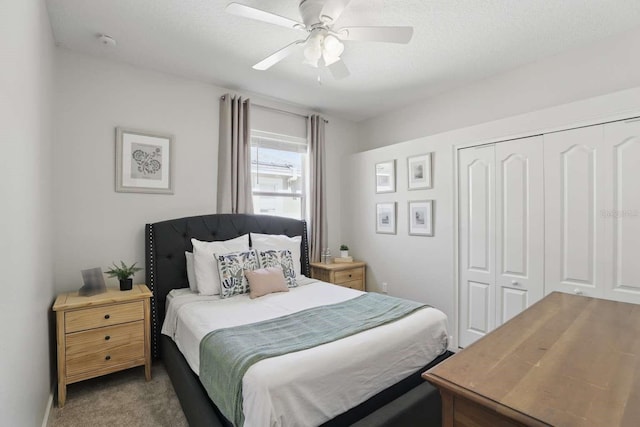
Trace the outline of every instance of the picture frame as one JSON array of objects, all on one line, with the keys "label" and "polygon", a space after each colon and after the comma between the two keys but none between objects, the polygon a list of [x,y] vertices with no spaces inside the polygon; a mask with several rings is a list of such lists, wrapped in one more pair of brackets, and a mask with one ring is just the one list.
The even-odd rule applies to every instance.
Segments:
[{"label": "picture frame", "polygon": [[396,191],[396,159],[392,160],[378,163],[375,165],[376,181],[376,193],[392,193]]},{"label": "picture frame", "polygon": [[128,192],[162,194],[173,194],[173,175],[172,171],[174,136],[153,132],[143,131],[120,127],[116,127],[116,192]]},{"label": "picture frame", "polygon": [[433,208],[434,202],[433,200],[422,200],[418,201],[408,201],[408,219],[409,221],[408,234],[414,236],[433,236],[434,234]]},{"label": "picture frame", "polygon": [[376,203],[376,233],[383,234],[396,234],[396,224],[397,202],[386,202],[384,203]]},{"label": "picture frame", "polygon": [[432,181],[432,153],[423,154],[409,157],[407,159],[408,189],[410,190],[429,189],[433,188]]}]

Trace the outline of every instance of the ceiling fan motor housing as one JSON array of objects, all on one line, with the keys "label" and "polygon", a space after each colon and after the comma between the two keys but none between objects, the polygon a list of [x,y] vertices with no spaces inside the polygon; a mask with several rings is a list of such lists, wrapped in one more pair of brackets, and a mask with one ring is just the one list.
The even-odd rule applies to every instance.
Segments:
[{"label": "ceiling fan motor housing", "polygon": [[299,5],[300,14],[305,25],[309,29],[315,26],[327,25],[331,25],[333,21],[332,17],[324,16],[320,16],[323,8],[327,0],[302,0]]}]

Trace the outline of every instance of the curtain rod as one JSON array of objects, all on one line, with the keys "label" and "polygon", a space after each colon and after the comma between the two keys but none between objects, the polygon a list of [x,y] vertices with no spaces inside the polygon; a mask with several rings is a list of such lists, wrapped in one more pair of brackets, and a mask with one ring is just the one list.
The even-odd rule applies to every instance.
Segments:
[{"label": "curtain rod", "polygon": [[[277,108],[254,103],[250,105],[260,108],[279,112],[286,114],[297,116],[305,118],[309,118],[309,115],[306,115],[294,112],[281,109]],[[225,99],[225,95],[223,95],[219,98],[223,100]],[[325,123],[329,123],[329,121],[325,119],[323,119]]]}]

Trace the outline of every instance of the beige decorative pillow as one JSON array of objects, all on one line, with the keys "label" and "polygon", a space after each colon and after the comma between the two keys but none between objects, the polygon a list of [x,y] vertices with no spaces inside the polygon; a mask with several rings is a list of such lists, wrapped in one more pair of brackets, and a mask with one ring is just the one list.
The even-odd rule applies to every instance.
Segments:
[{"label": "beige decorative pillow", "polygon": [[249,283],[249,288],[250,298],[252,299],[272,293],[279,292],[288,292],[289,290],[282,269],[277,267],[268,267],[244,272]]}]

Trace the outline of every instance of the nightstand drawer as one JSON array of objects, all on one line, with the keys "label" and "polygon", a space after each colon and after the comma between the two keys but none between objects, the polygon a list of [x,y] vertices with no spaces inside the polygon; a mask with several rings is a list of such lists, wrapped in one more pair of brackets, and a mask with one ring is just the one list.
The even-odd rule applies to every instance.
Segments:
[{"label": "nightstand drawer", "polygon": [[335,272],[334,279],[336,284],[341,284],[347,282],[358,280],[362,280],[363,277],[362,268],[356,268],[352,269],[338,271]]},{"label": "nightstand drawer", "polygon": [[142,301],[135,302],[117,304],[66,312],[65,315],[65,332],[67,333],[107,326],[144,319],[144,310]]},{"label": "nightstand drawer", "polygon": [[119,365],[127,364],[137,360],[144,359],[145,355],[144,346],[144,329],[138,328],[139,333],[135,334],[126,342],[121,342],[117,345],[108,344],[83,350],[76,347],[77,352],[74,354],[67,354],[66,367],[67,376],[71,379],[75,376],[90,372],[102,374],[110,372],[112,368],[118,368]]},{"label": "nightstand drawer", "polygon": [[339,285],[345,287],[362,291],[364,291],[364,284],[362,280],[357,280],[353,281],[349,281],[341,283],[339,283]]},{"label": "nightstand drawer", "polygon": [[92,352],[101,352],[106,351],[123,346],[131,342],[143,342],[144,338],[144,325],[142,320],[130,323],[68,334],[66,338],[66,349],[67,359],[70,360]]}]

